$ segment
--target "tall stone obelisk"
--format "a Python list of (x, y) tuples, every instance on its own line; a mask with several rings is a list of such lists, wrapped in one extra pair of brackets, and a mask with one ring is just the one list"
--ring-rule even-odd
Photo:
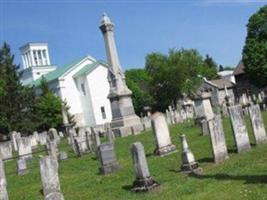
[(112, 113), (112, 118), (111, 127), (115, 134), (115, 135), (123, 137), (129, 135), (133, 132), (140, 132), (143, 128), (139, 117), (135, 113), (131, 97), (132, 93), (127, 86), (125, 82), (125, 77), (120, 65), (119, 59), (114, 38), (114, 25), (111, 21), (109, 17), (104, 13), (101, 19), (100, 29), (102, 32), (104, 38), (106, 50), (108, 65), (109, 63), (109, 73), (108, 77), (110, 86), (110, 91), (108, 97), (110, 101), (111, 105)]

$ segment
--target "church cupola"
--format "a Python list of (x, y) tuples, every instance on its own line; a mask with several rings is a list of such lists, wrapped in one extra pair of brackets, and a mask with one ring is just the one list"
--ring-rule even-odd
[(28, 43), (20, 48), (22, 60), (22, 69), (26, 69), (32, 67), (47, 66), (51, 66), (50, 61), (48, 49), (48, 44), (46, 43)]

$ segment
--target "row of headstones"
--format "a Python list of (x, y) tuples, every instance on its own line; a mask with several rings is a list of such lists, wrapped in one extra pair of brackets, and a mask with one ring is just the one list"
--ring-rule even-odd
[(45, 131), (41, 133), (34, 132), (33, 134), (26, 137), (21, 137), (20, 133), (14, 131), (10, 133), (10, 138), (11, 140), (3, 142), (0, 143), (0, 153), (2, 160), (8, 160), (13, 158), (13, 151), (17, 151), (20, 158), (24, 155), (30, 155), (32, 154), (32, 150), (36, 149), (40, 145), (46, 145), (47, 141), (47, 137), (48, 133), (52, 136), (50, 137), (55, 137), (58, 143), (60, 142), (60, 137), (63, 137), (63, 133), (61, 132), (60, 131), (58, 136), (56, 129), (51, 128), (48, 132)]
[[(51, 129), (48, 131), (48, 135), (46, 135), (46, 140), (45, 145), (48, 156), (41, 157), (40, 162), (40, 169), (41, 177), (43, 188), (44, 200), (63, 200), (64, 198), (60, 191), (59, 181), (58, 176), (58, 161), (61, 161), (67, 159), (67, 155), (66, 152), (58, 150), (57, 146), (60, 140), (58, 135), (56, 129)], [(28, 173), (26, 161), (32, 158), (31, 146), (28, 140), (25, 144), (27, 147), (28, 152), (26, 154), (24, 148), (24, 154), (20, 155), (17, 161), (17, 171), (18, 175), (23, 175)], [(4, 164), (2, 159), (0, 159), (0, 200), (8, 200), (7, 185), (4, 168)], [(18, 144), (18, 150), (21, 148)], [(21, 138), (24, 139), (26, 138)]]
[(166, 108), (165, 114), (166, 120), (168, 124), (172, 124), (181, 123), (185, 120), (189, 119), (193, 119), (194, 117), (194, 106), (192, 105), (188, 105), (180, 108), (180, 110), (177, 106), (177, 109), (173, 108), (170, 104), (170, 107), (169, 105), (167, 110)]

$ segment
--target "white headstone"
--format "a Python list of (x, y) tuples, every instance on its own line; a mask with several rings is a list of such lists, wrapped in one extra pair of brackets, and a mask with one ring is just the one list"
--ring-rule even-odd
[(21, 137), (21, 138), (17, 140), (18, 148), (18, 153), (20, 158), (28, 159), (32, 158), (32, 153), (31, 142), (29, 138), (27, 137)]
[(261, 143), (266, 141), (267, 137), (266, 136), (266, 132), (263, 121), (261, 114), (260, 108), (258, 104), (254, 105), (252, 105), (249, 107), (249, 111), (251, 123), (252, 125), (253, 131), (256, 141), (257, 144)]
[(157, 155), (163, 156), (170, 153), (175, 151), (176, 149), (175, 145), (172, 144), (170, 136), (169, 129), (167, 123), (163, 114), (159, 112), (157, 112), (153, 114), (151, 118), (152, 122), (152, 127), (155, 137), (156, 144), (156, 148), (154, 152)]
[(2, 160), (0, 158), (0, 200), (8, 200), (9, 198), (8, 199), (7, 187), (7, 183), (5, 173), (4, 164)]
[(232, 128), (233, 128), (235, 141), (237, 148), (238, 153), (252, 149), (251, 148), (250, 143), (247, 131), (244, 120), (244, 117), (242, 113), (242, 108), (240, 105), (239, 105), (228, 107), (231, 120)]
[(213, 153), (214, 161), (216, 163), (223, 161), (228, 158), (227, 146), (226, 145), (224, 133), (220, 115), (216, 115), (213, 120), (211, 120), (208, 122), (209, 130), (211, 141)]

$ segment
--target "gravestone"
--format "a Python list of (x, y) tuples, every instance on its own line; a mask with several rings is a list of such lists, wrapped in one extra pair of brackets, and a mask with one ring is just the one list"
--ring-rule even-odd
[(53, 158), (55, 157), (49, 156), (45, 156), (40, 159), (40, 171), (42, 184), (43, 188), (43, 192), (44, 198), (46, 200), (64, 200), (64, 198), (60, 191), (60, 184), (58, 174), (58, 163), (56, 159)]
[(17, 140), (18, 148), (18, 153), (20, 158), (23, 158), (27, 160), (32, 158), (32, 153), (31, 142), (29, 138), (27, 137), (21, 137), (21, 138)]
[(175, 123), (182, 123), (183, 121), (183, 119), (179, 111), (175, 110), (174, 113), (174, 117)]
[(171, 124), (175, 124), (175, 121), (174, 112), (171, 105), (169, 105), (168, 108), (170, 114)]
[(259, 105), (255, 104), (257, 105), (252, 105), (249, 107), (249, 111), (250, 119), (252, 125), (253, 131), (256, 141), (257, 144), (261, 143), (266, 141), (267, 137), (266, 136), (266, 132), (263, 121), (261, 114), (260, 108)]
[(114, 149), (114, 147), (113, 143), (103, 143), (98, 146), (98, 152), (101, 165), (100, 169), (100, 173), (105, 174), (107, 174), (115, 172), (119, 170), (120, 168), (120, 167), (117, 161)]
[(33, 150), (34, 149), (38, 148), (38, 142), (35, 135), (31, 135), (27, 137), (30, 139), (31, 146)]
[(1, 160), (6, 160), (12, 158), (12, 141), (7, 141), (5, 142), (1, 142), (0, 145), (0, 157), (3, 159)]
[(195, 110), (196, 118), (198, 119), (203, 118), (207, 120), (213, 119), (214, 115), (211, 104), (210, 100), (211, 96), (211, 94), (206, 92), (198, 96), (196, 96), (194, 100), (195, 104)]
[(151, 118), (152, 122), (152, 128), (154, 133), (156, 144), (156, 148), (154, 152), (157, 155), (163, 156), (175, 151), (176, 151), (176, 149), (175, 145), (172, 144), (171, 140), (167, 123), (163, 114), (158, 112), (157, 112), (153, 114)]
[(40, 145), (46, 145), (47, 139), (48, 136), (46, 131), (45, 131), (39, 134), (39, 141)]
[(77, 151), (75, 151), (78, 156), (81, 156), (90, 152), (88, 147), (87, 144), (86, 137), (80, 136), (74, 138), (74, 142), (76, 150)]
[(18, 159), (17, 162), (17, 174), (20, 176), (28, 173), (26, 160), (22, 158), (20, 159)]
[(180, 137), (182, 146), (182, 163), (181, 170), (186, 173), (201, 171), (200, 170), (198, 163), (195, 160), (195, 158), (193, 154), (189, 148), (185, 135), (181, 135)]
[(137, 142), (132, 144), (131, 150), (133, 163), (135, 175), (136, 177), (135, 181), (133, 183), (132, 191), (137, 192), (142, 192), (151, 190), (159, 186), (159, 183), (154, 180), (150, 175), (150, 174), (147, 162), (143, 145), (139, 142)]
[(206, 119), (202, 119), (201, 121), (201, 125), (202, 135), (204, 135), (202, 136), (209, 135), (208, 122)]
[(93, 144), (90, 132), (88, 131), (86, 131), (85, 134), (87, 145), (88, 148), (91, 153), (93, 150)]
[(171, 117), (170, 113), (168, 109), (166, 109), (165, 114), (167, 124), (171, 124)]
[(227, 146), (226, 145), (225, 138), (220, 115), (216, 115), (212, 121), (211, 119), (208, 123), (211, 141), (213, 154), (215, 164), (223, 161), (228, 158)]
[(8, 200), (9, 198), (8, 199), (7, 184), (6, 177), (5, 173), (4, 164), (1, 158), (0, 161), (0, 200)]
[(12, 142), (13, 147), (15, 151), (18, 151), (17, 143), (16, 138), (17, 140), (17, 132), (13, 131), (10, 133), (10, 138)]
[(60, 142), (60, 138), (58, 134), (56, 129), (54, 128), (50, 128), (48, 132), (48, 136), (51, 141), (55, 140), (58, 145)]
[(235, 141), (237, 148), (238, 153), (239, 153), (250, 150), (251, 148), (249, 139), (247, 131), (244, 120), (244, 116), (242, 113), (242, 107), (239, 105), (228, 107), (230, 116), (232, 128), (233, 128)]
[(66, 152), (64, 151), (60, 151), (59, 154), (58, 158), (59, 156), (58, 160), (59, 158), (59, 162), (60, 161), (69, 159), (68, 158), (68, 156)]
[(58, 158), (58, 153), (59, 153), (58, 151), (57, 144), (55, 140), (53, 141), (51, 141), (48, 139), (46, 146), (48, 154), (49, 155), (57, 160)]
[(114, 133), (113, 132), (111, 128), (112, 127), (107, 127), (107, 136), (109, 143), (113, 143), (115, 139)]

